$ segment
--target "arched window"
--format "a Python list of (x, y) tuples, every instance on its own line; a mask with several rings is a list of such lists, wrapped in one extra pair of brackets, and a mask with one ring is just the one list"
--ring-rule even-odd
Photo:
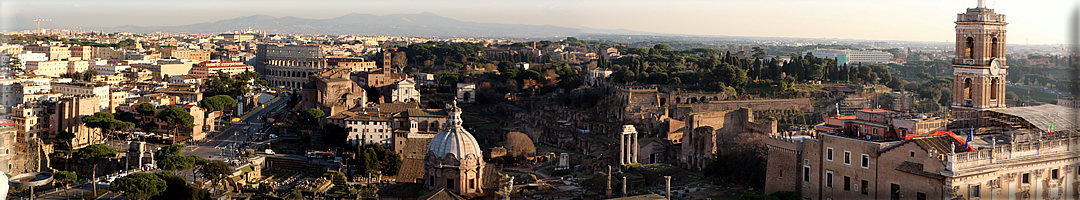
[(972, 81), (970, 78), (966, 78), (964, 84), (964, 89), (963, 91), (965, 100), (966, 99), (971, 99), (972, 97), (971, 87), (972, 85)]
[(967, 56), (965, 57), (968, 58), (974, 58), (974, 50), (973, 52), (974, 46), (974, 40), (972, 37), (968, 37), (966, 40), (966, 51), (965, 51)]
[(992, 38), (991, 45), (991, 57), (995, 58), (999, 57), (999, 46), (997, 38)]
[(997, 78), (993, 78), (992, 80), (991, 78), (991, 88), (990, 99), (993, 100), (997, 100), (999, 97), (998, 93), (999, 91), (998, 86), (999, 88), (999, 83)]

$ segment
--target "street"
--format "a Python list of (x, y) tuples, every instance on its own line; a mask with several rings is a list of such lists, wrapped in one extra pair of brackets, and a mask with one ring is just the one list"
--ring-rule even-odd
[[(240, 120), (240, 122), (226, 122), (231, 124), (222, 131), (214, 132), (202, 141), (198, 142), (197, 146), (193, 145), (189, 145), (183, 153), (184, 156), (194, 155), (211, 160), (223, 160), (228, 157), (231, 161), (236, 155), (238, 149), (248, 137), (244, 135), (245, 129), (251, 129), (249, 134), (253, 135), (262, 128), (262, 123), (260, 117), (277, 110), (281, 109), (288, 100), (290, 96), (285, 93), (281, 93), (281, 97), (274, 101), (269, 103), (262, 109), (260, 109)], [(72, 197), (93, 192), (92, 184), (84, 184), (80, 185), (72, 184), (69, 192)], [(51, 199), (55, 200), (68, 199), (63, 189), (58, 190), (40, 191), (47, 193), (34, 199)], [(126, 199), (119, 193), (113, 191), (103, 195), (100, 199)], [(187, 170), (179, 174), (190, 182), (196, 178), (192, 170)], [(104, 183), (98, 183), (98, 190), (108, 190), (109, 185)], [(160, 172), (160, 170), (153, 170), (148, 173)], [(109, 175), (98, 177), (103, 179)], [(219, 126), (224, 126), (228, 124), (219, 124)]]

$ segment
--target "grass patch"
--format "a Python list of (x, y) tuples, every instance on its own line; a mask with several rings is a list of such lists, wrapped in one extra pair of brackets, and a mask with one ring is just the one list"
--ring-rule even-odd
[[(1018, 95), (1019, 98), (1023, 100), (1029, 99), (1033, 99), (1040, 102), (1046, 103), (1050, 103), (1056, 101), (1059, 96), (1055, 94), (1040, 91), (1036, 90), (1031, 90), (1013, 87), (1006, 87), (1006, 92), (1013, 92)], [(1030, 96), (1028, 93), (1030, 90)]]
[(564, 149), (556, 147), (554, 147), (543, 145), (537, 145), (535, 146), (538, 152), (553, 152), (558, 154), (559, 153), (567, 153), (572, 154), (581, 155), (581, 153)]

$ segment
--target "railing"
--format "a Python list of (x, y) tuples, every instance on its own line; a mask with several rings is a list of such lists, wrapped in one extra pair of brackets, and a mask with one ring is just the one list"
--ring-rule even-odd
[(997, 145), (991, 149), (987, 149), (946, 155), (947, 170), (954, 171), (960, 169), (982, 166), (989, 164), (1034, 156), (1047, 155), (1065, 152), (1069, 152), (1070, 148), (1076, 149), (1080, 140), (1073, 140), (1069, 138), (1043, 141), (1038, 141), (1014, 144)]

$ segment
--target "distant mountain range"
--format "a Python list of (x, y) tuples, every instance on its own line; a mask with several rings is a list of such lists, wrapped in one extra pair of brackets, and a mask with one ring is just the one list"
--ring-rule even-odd
[(178, 26), (143, 26), (87, 27), (82, 30), (124, 31), (135, 32), (218, 33), (251, 28), (269, 33), (319, 34), (391, 35), (423, 37), (427, 36), (448, 37), (495, 37), (518, 38), (556, 38), (574, 36), (585, 34), (620, 34), (643, 35), (668, 35), (660, 33), (652, 33), (619, 29), (574, 28), (548, 25), (533, 25), (490, 23), (468, 22), (440, 16), (427, 12), (416, 14), (394, 14), (380, 16), (354, 13), (330, 19), (308, 19), (293, 17), (275, 17), (264, 15), (256, 15), (216, 21), (212, 22)]

